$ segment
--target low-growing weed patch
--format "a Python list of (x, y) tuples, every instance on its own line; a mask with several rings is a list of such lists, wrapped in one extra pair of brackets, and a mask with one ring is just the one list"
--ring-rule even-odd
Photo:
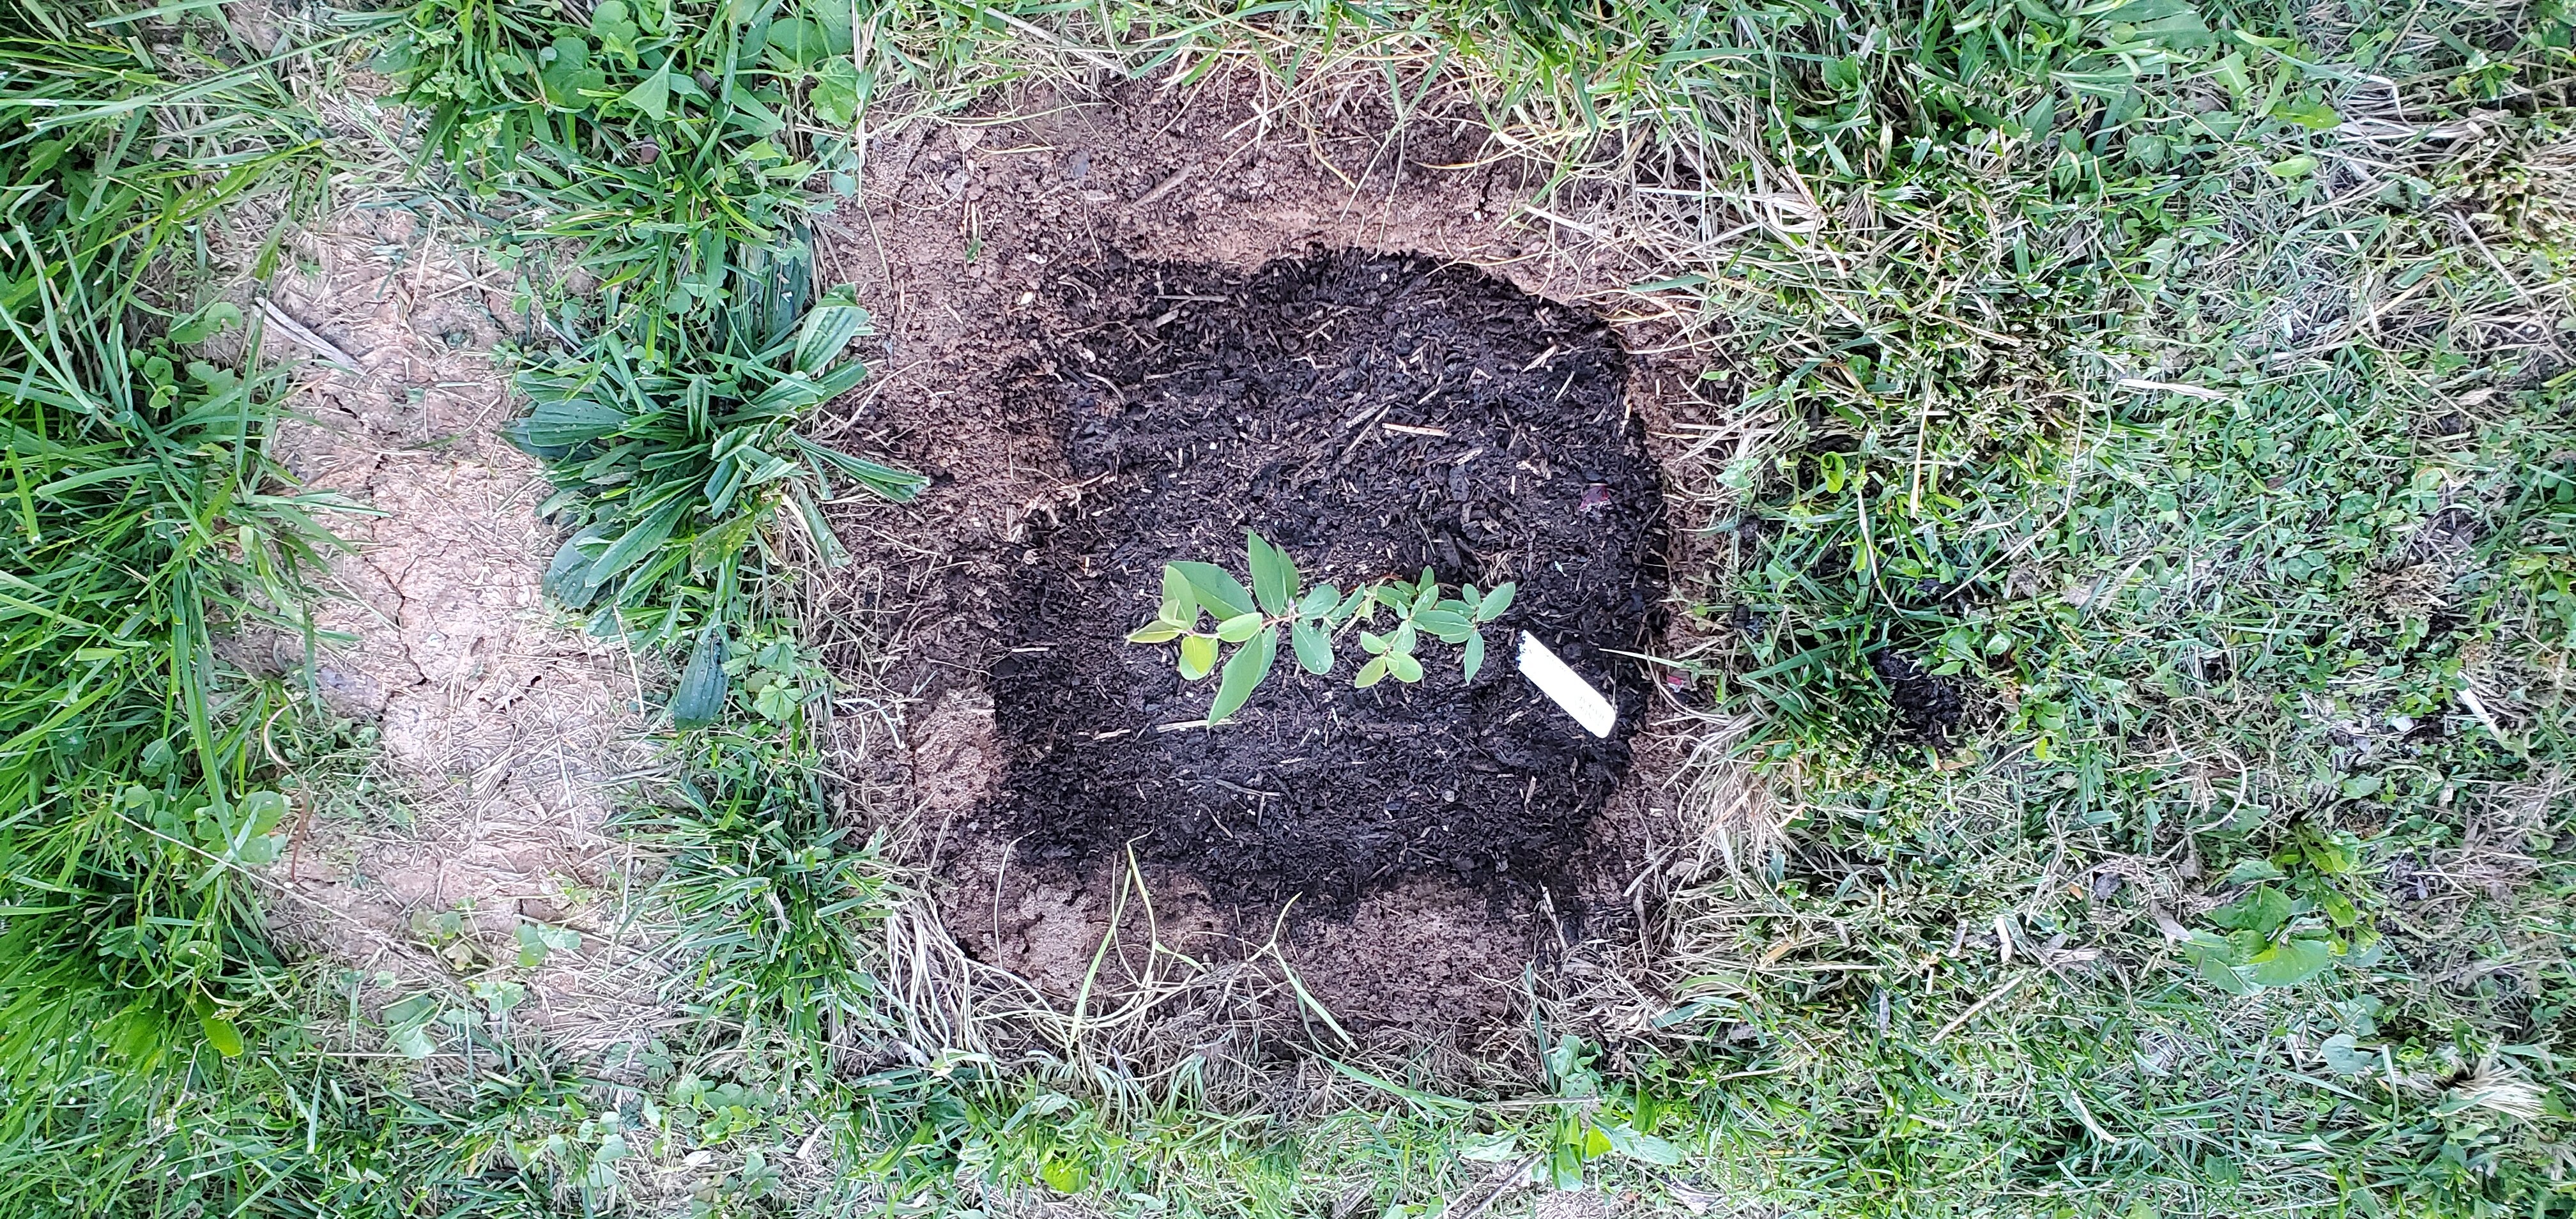
[(497, 240), (544, 260), (556, 241), (577, 247), (572, 260), (598, 278), (611, 317), (638, 316), (649, 331), (667, 317), (698, 315), (724, 304), (733, 249), (782, 245), (818, 201), (802, 189), (820, 174), (850, 194), (859, 151), (846, 134), (872, 90), (855, 58), (854, 6), (720, 0), (606, 0), (586, 10), (514, 0), (421, 0), (388, 37), (377, 62), (398, 84), (394, 96), (423, 114), (422, 152), (444, 163), (470, 195), (499, 208)]
[(573, 352), (531, 352), (515, 383), (534, 405), (510, 430), (511, 439), (547, 462), (559, 489), (539, 514), (565, 517), (575, 529), (548, 565), (544, 591), (566, 607), (622, 622), (643, 643), (668, 645), (694, 632), (698, 641), (672, 710), (686, 727), (712, 724), (724, 705), (726, 628), (746, 612), (746, 579), (783, 568), (774, 529), (781, 509), (793, 507), (808, 551), (827, 567), (843, 559), (817, 504), (841, 485), (857, 486), (892, 501), (911, 500), (926, 479), (812, 440), (795, 430), (809, 410), (857, 386), (868, 370), (843, 352), (869, 321), (845, 288), (807, 303), (809, 257), (801, 249), (775, 254), (739, 249), (728, 280), (734, 297), (711, 328), (684, 323), (653, 339), (612, 328)]

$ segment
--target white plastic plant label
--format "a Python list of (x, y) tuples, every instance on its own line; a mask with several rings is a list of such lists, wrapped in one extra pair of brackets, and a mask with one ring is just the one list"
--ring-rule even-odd
[(1520, 634), (1518, 670), (1589, 732), (1598, 737), (1607, 737), (1615, 725), (1616, 713), (1611, 703), (1532, 635), (1525, 631)]

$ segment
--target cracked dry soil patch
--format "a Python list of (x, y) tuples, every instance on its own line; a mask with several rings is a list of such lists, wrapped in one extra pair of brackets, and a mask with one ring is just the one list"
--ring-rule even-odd
[[(318, 624), (348, 637), (316, 658), (315, 681), (334, 712), (381, 727), (370, 798), (343, 816), (310, 819), (279, 875), (292, 896), (275, 907), (280, 933), (361, 969), (394, 973), (399, 988), (457, 967), (439, 955), (465, 945), (473, 966), (510, 960), (522, 919), (579, 930), (581, 948), (554, 955), (528, 979), (529, 1001), (516, 1015), (578, 1051), (627, 1040), (674, 1017), (653, 996), (664, 969), (625, 916), (648, 873), (646, 857), (605, 832), (619, 778), (654, 764), (642, 731), (642, 679), (622, 647), (566, 629), (543, 602), (538, 584), (555, 539), (533, 510), (550, 490), (540, 467), (497, 435), (512, 408), (489, 349), (507, 333), (508, 294), (474, 253), (445, 243), (410, 211), (353, 210), (295, 241), (296, 268), (269, 285), (268, 358), (303, 363), (277, 443), (277, 456), (307, 488), (338, 493), (364, 511), (335, 514), (328, 524), (355, 549), (333, 559)], [(464, 916), (460, 939), (422, 933), (419, 919), (451, 911)], [(266, 661), (282, 672), (302, 665), (300, 641), (276, 640)]]

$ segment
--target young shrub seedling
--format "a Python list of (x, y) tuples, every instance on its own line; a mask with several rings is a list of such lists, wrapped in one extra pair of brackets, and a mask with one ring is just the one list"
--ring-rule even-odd
[(1357, 632), (1368, 659), (1355, 675), (1355, 687), (1368, 688), (1391, 676), (1404, 683), (1420, 682), (1425, 672), (1413, 649), (1425, 633), (1460, 648), (1462, 676), (1471, 680), (1484, 664), (1485, 647), (1479, 626), (1500, 616), (1510, 606), (1516, 585), (1507, 582), (1483, 593), (1470, 583), (1451, 598), (1428, 567), (1417, 581), (1391, 577), (1344, 592), (1330, 581), (1307, 590), (1291, 557), (1255, 532), (1246, 531), (1250, 590), (1216, 564), (1190, 560), (1165, 565), (1161, 604), (1156, 619), (1126, 636), (1131, 643), (1176, 643), (1178, 669), (1185, 680), (1197, 681), (1218, 670), (1221, 651), (1231, 645), (1207, 719), (1219, 723), (1243, 706), (1274, 666), (1283, 629), (1301, 667), (1320, 676), (1333, 668), (1335, 638), (1354, 626), (1372, 626), (1381, 608), (1393, 617), (1392, 629), (1382, 634), (1364, 628)]

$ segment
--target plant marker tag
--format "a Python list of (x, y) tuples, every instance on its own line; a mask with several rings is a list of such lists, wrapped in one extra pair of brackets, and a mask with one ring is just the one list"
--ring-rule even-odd
[(1607, 737), (1615, 725), (1616, 713), (1611, 703), (1532, 635), (1525, 631), (1520, 634), (1518, 670), (1589, 732), (1598, 737)]

